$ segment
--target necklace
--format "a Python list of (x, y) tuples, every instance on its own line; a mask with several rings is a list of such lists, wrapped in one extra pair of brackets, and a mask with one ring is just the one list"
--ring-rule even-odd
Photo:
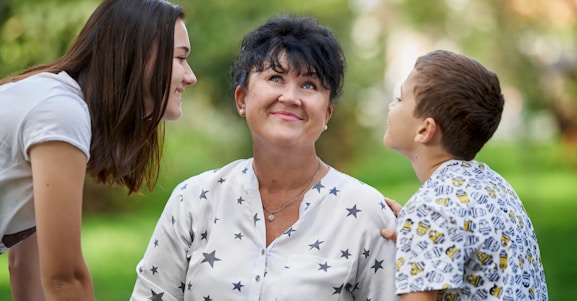
[(283, 205), (280, 209), (274, 210), (269, 210), (269, 209), (265, 207), (264, 202), (262, 205), (264, 209), (268, 214), (267, 219), (272, 223), (275, 219), (275, 214), (279, 213), (285, 209), (298, 199), (306, 190), (311, 185), (313, 181), (317, 176), (319, 174), (321, 165), (320, 160), (318, 160), (318, 165), (317, 169), (314, 174), (311, 178), (307, 183), (301, 190), (297, 195)]

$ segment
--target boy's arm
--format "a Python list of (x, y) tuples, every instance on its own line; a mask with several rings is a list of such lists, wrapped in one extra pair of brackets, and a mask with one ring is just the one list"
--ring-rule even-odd
[(418, 292), (408, 293), (400, 295), (400, 301), (434, 301), (436, 300), (438, 291), (434, 290), (436, 291), (432, 291)]

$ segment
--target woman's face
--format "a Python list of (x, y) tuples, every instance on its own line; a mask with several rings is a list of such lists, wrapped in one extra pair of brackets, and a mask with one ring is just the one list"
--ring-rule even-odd
[(241, 114), (246, 116), (247, 122), (252, 134), (254, 146), (265, 145), (281, 146), (286, 148), (298, 146), (313, 146), (324, 129), (332, 114), (333, 107), (330, 103), (330, 91), (324, 88), (316, 74), (297, 74), (289, 64), (285, 57), (281, 57), (279, 61), (287, 72), (278, 72), (270, 68), (266, 68), (260, 72), (250, 72), (248, 79), (248, 84), (246, 88), (238, 86), (235, 92), (235, 98), (238, 110)]
[(190, 44), (186, 27), (184, 22), (181, 18), (176, 20), (174, 34), (174, 52), (171, 84), (168, 97), (168, 101), (165, 112), (163, 116), (163, 120), (177, 120), (182, 114), (181, 106), (182, 100), (182, 94), (186, 86), (194, 85), (198, 81), (195, 75), (187, 61), (187, 58), (190, 52)]

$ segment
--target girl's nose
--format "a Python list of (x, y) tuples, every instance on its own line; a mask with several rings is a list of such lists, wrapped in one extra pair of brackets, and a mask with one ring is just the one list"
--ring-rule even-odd
[(195, 85), (197, 82), (197, 78), (195, 74), (189, 65), (187, 63), (187, 69), (185, 73), (184, 79), (183, 81), (185, 85)]

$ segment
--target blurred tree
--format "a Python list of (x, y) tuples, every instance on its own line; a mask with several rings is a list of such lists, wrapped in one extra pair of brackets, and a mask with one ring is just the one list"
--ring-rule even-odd
[[(346, 171), (356, 158), (381, 146), (387, 104), (393, 97), (395, 84), (403, 80), (401, 69), (408, 73), (416, 56), (435, 48), (453, 49), (476, 58), (498, 73), (511, 103), (519, 102), (521, 119), (545, 111), (553, 116), (568, 148), (568, 154), (577, 153), (577, 114), (576, 51), (577, 1), (573, 0), (434, 0), (430, 1), (408, 0), (337, 0), (253, 1), (219, 0), (198, 2), (174, 0), (185, 8), (192, 47), (190, 62), (199, 80), (198, 85), (187, 92), (185, 115), (175, 126), (168, 126), (167, 136), (195, 137), (187, 143), (188, 152), (209, 148), (205, 152), (221, 160), (250, 155), (251, 146), (248, 131), (233, 106), (233, 95), (229, 80), (229, 67), (239, 48), (242, 36), (277, 14), (311, 15), (317, 18), (320, 23), (332, 29), (344, 48), (347, 64), (344, 94), (337, 105), (333, 118), (318, 143), (319, 154), (329, 164)], [(100, 0), (0, 0), (0, 76), (5, 76), (27, 67), (54, 59), (62, 55)], [(86, 188), (99, 198), (117, 200), (88, 183)], [(536, 136), (536, 131), (525, 130), (517, 133), (524, 139)]]
[[(352, 156), (356, 146), (371, 134), (358, 126), (355, 112), (359, 104), (358, 98), (361, 90), (371, 87), (382, 74), (382, 62), (376, 63), (367, 61), (363, 64), (355, 63), (360, 61), (352, 50), (350, 40), (350, 30), (354, 15), (347, 0), (336, 0), (271, 2), (264, 6), (261, 1), (248, 1), (218, 0), (205, 2), (201, 6), (193, 2), (175, 2), (181, 4), (187, 12), (187, 23), (193, 48), (190, 60), (191, 64), (199, 79), (195, 94), (200, 94), (224, 114), (235, 114), (228, 71), (231, 63), (238, 50), (242, 37), (251, 30), (273, 16), (280, 14), (312, 15), (318, 19), (320, 23), (331, 28), (342, 43), (347, 56), (348, 66), (345, 91), (329, 129), (319, 144), (319, 151), (325, 155), (327, 162), (343, 167)], [(0, 75), (4, 76), (33, 65), (55, 59), (64, 53), (68, 46), (99, 1), (91, 0), (84, 1), (60, 0), (9, 0), (3, 4), (7, 8), (1, 16), (0, 55)], [(247, 138), (243, 153), (250, 154), (250, 142)]]
[[(226, 114), (237, 115), (233, 100), (233, 91), (229, 79), (229, 68), (233, 59), (239, 51), (241, 39), (244, 35), (275, 15), (284, 14), (311, 15), (317, 18), (320, 23), (332, 29), (344, 48), (347, 57), (348, 67), (345, 88), (345, 93), (336, 109), (334, 120), (329, 123), (329, 131), (325, 133), (319, 142), (319, 151), (326, 161), (338, 167), (344, 167), (352, 156), (357, 144), (362, 143), (365, 131), (360, 128), (354, 115), (360, 90), (372, 86), (382, 73), (382, 65), (374, 62), (361, 67), (351, 48), (350, 37), (351, 24), (354, 20), (354, 15), (347, 0), (287, 1), (271, 1), (264, 4), (260, 1), (217, 0), (197, 5), (193, 2), (182, 2), (186, 10), (189, 32), (194, 49), (191, 58), (191, 64), (199, 79), (199, 87), (203, 87), (211, 102)], [(243, 153), (250, 154), (250, 143), (248, 132), (245, 132), (246, 140)]]
[(63, 54), (90, 14), (97, 5), (97, 1), (49, 0), (42, 1), (32, 0), (1, 0), (0, 8), (0, 76), (5, 76), (34, 65), (55, 59)]
[[(215, 0), (206, 2), (201, 5), (188, 1), (173, 1), (184, 7), (187, 14), (186, 20), (192, 46), (190, 62), (199, 79), (199, 84), (191, 91), (193, 102), (206, 100), (212, 108), (201, 108), (237, 120), (236, 126), (223, 134), (239, 133), (246, 139), (230, 139), (240, 144), (232, 147), (244, 156), (249, 156), (251, 148), (248, 130), (233, 108), (233, 91), (229, 79), (230, 64), (239, 50), (241, 40), (244, 35), (275, 15), (283, 14), (310, 15), (316, 17), (320, 23), (332, 29), (343, 46), (348, 63), (345, 93), (341, 99), (328, 131), (319, 142), (319, 151), (324, 160), (339, 168), (343, 168), (354, 156), (355, 147), (371, 134), (359, 125), (354, 115), (357, 108), (359, 91), (373, 85), (375, 79), (382, 75), (382, 65), (371, 62), (359, 68), (353, 62), (357, 61), (350, 45), (350, 29), (354, 16), (347, 0), (335, 0), (270, 2), (265, 5), (260, 1)], [(8, 0), (4, 0), (0, 23), (0, 75), (5, 76), (36, 64), (56, 59), (63, 54), (99, 1), (93, 0), (78, 1), (70, 0)], [(89, 180), (86, 185), (88, 194), (107, 203), (122, 203), (123, 195), (116, 200), (108, 191)], [(205, 130), (209, 136), (206, 124), (187, 129), (186, 136), (199, 136)], [(119, 208), (124, 206), (101, 204), (91, 205), (87, 205), (94, 208)], [(221, 145), (214, 145), (216, 155)], [(191, 124), (185, 121), (181, 125), (185, 127)], [(206, 122), (213, 123), (219, 122), (214, 119)], [(190, 112), (196, 116), (202, 112)]]
[[(522, 119), (523, 129), (516, 132), (518, 139), (532, 140), (547, 129), (542, 126), (531, 126), (532, 121), (545, 112), (554, 119), (554, 124), (567, 148), (568, 158), (577, 164), (577, 85), (575, 80), (577, 76), (577, 0), (513, 0), (509, 1), (491, 0), (438, 0), (432, 1), (401, 0), (397, 1), (382, 1), (366, 14), (377, 16), (385, 15), (390, 18), (379, 18), (387, 34), (385, 38), (388, 59), (386, 68), (394, 67), (392, 62), (402, 55), (394, 53), (399, 49), (403, 51), (420, 46), (416, 56), (436, 48), (444, 48), (457, 51), (473, 57), (498, 73), (501, 79), (507, 101), (521, 108), (516, 117)], [(404, 40), (397, 35), (405, 35)], [(404, 47), (404, 43), (412, 45)]]

